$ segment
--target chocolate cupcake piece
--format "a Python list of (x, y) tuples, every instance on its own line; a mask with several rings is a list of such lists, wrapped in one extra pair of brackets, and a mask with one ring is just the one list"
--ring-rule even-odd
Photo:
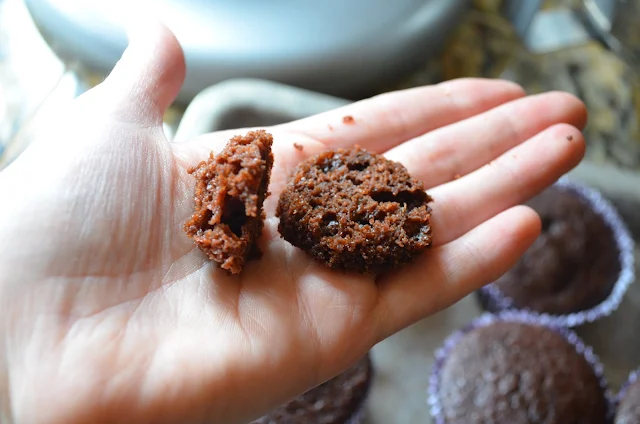
[(372, 377), (373, 370), (369, 354), (355, 365), (343, 373), (307, 392), (250, 424), (295, 424), (299, 423), (326, 424), (357, 424), (362, 421), (364, 404), (367, 398)]
[(564, 424), (568, 423), (595, 424), (607, 423), (611, 415), (611, 402), (599, 366), (589, 350), (578, 340), (575, 334), (539, 325), (527, 317), (501, 318), (486, 316), (478, 320), (465, 330), (452, 336), (438, 354), (430, 387), (430, 401), (434, 417), (439, 424), (507, 423), (512, 424)]
[(411, 178), (406, 169), (400, 164), (357, 147), (322, 153), (303, 162), (299, 165), (280, 197), (276, 213), (280, 219), (279, 230), (283, 238), (332, 268), (378, 273), (404, 264), (431, 245), (430, 209), (428, 204), (432, 199), (425, 193), (423, 183)]
[(615, 418), (615, 424), (636, 424), (640, 423), (640, 376), (639, 371), (635, 371), (631, 375), (628, 382), (618, 396), (618, 406)]
[(573, 326), (586, 321), (592, 321), (611, 312), (618, 304), (628, 285), (634, 280), (633, 249), (632, 238), (612, 206), (595, 191), (576, 183), (570, 183), (566, 179), (546, 190), (528, 203), (540, 216), (542, 221), (542, 233), (515, 266), (496, 281), (479, 292), (481, 302), (486, 309), (494, 312), (504, 309), (522, 309), (559, 317), (557, 324)]
[(268, 194), (268, 187), (273, 161), (271, 150), (273, 137), (263, 130), (250, 132), (244, 136), (234, 136), (217, 156), (211, 153), (209, 159), (188, 170), (196, 177), (195, 200), (195, 212), (184, 226), (185, 232), (210, 259), (232, 274), (237, 274), (241, 272), (245, 263), (250, 257), (259, 256), (260, 252), (255, 243), (262, 231), (264, 223), (263, 203)]

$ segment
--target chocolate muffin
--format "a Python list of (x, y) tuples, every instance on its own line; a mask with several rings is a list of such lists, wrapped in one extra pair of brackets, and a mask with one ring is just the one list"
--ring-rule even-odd
[(210, 154), (209, 158), (187, 171), (196, 178), (195, 191), (195, 212), (184, 226), (185, 232), (209, 258), (231, 274), (239, 274), (247, 260), (261, 255), (255, 243), (261, 234), (264, 223), (263, 203), (268, 194), (268, 187), (273, 161), (271, 150), (273, 139), (269, 133), (261, 130), (250, 132), (244, 136), (234, 136), (218, 155)]
[(523, 320), (509, 320), (491, 319), (480, 325), (476, 324), (448, 341), (449, 346), (439, 354), (430, 390), (432, 411), (437, 423), (448, 424), (500, 423), (511, 424), (565, 424), (570, 423), (593, 424), (606, 424), (610, 416), (610, 404), (604, 384), (594, 365), (581, 350), (582, 345), (570, 341), (575, 335), (567, 336), (557, 330)]
[(361, 421), (363, 414), (363, 407), (368, 395), (373, 371), (369, 355), (367, 355), (355, 365), (343, 373), (307, 392), (250, 424), (294, 424), (298, 423), (329, 424), (356, 424)]
[(424, 190), (423, 183), (412, 178), (402, 165), (357, 147), (325, 152), (300, 163), (280, 197), (276, 214), (280, 218), (279, 231), (283, 238), (331, 268), (377, 273), (399, 266), (407, 262), (430, 246), (432, 239), (430, 219), (432, 211), (428, 205), (431, 199)]
[(528, 203), (540, 216), (542, 223), (542, 233), (514, 267), (493, 283), (479, 292), (481, 301), (487, 310), (493, 311), (504, 309), (524, 309), (549, 315), (560, 316), (590, 312), (585, 316), (577, 315), (562, 325), (575, 325), (582, 321), (589, 321), (611, 312), (617, 305), (628, 284), (633, 280), (633, 242), (624, 225), (611, 205), (592, 189), (565, 181), (547, 189)]
[(638, 373), (636, 370), (631, 376), (626, 386), (620, 394), (618, 401), (618, 406), (615, 418), (615, 424), (636, 424), (640, 423), (640, 380), (638, 377)]

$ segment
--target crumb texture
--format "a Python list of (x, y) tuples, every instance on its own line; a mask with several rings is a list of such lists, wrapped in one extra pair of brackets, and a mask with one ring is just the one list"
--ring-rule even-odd
[(603, 424), (607, 422), (607, 402), (598, 378), (589, 362), (560, 334), (547, 328), (521, 323), (500, 322), (478, 328), (464, 335), (445, 361), (441, 371), (439, 396), (447, 424), (481, 424), (488, 423), (523, 424)]
[(280, 219), (279, 230), (283, 238), (332, 268), (378, 273), (404, 264), (431, 245), (431, 210), (427, 204), (432, 200), (425, 192), (422, 182), (412, 179), (406, 169), (400, 164), (356, 147), (325, 152), (301, 163), (280, 196), (276, 213)]
[(615, 424), (636, 424), (640, 423), (640, 380), (638, 380), (629, 386), (626, 391), (618, 406), (615, 420)]
[(333, 424), (345, 424), (362, 407), (367, 397), (372, 375), (372, 370), (370, 359), (367, 355), (355, 365), (343, 373), (309, 391), (257, 420), (253, 421), (251, 424)]
[(513, 301), (514, 306), (552, 314), (564, 314), (586, 310), (602, 302), (610, 293), (618, 277), (620, 270), (619, 254), (612, 231), (603, 218), (594, 211), (584, 199), (572, 191), (555, 187), (550, 187), (527, 204), (539, 214), (542, 221), (542, 233), (515, 266), (495, 282), (499, 289)]
[(271, 135), (263, 130), (249, 132), (244, 136), (234, 136), (217, 156), (211, 153), (209, 158), (188, 171), (196, 178), (195, 191), (195, 212), (184, 226), (185, 232), (209, 258), (219, 264), (221, 268), (232, 274), (237, 274), (241, 272), (246, 261), (261, 254), (255, 243), (261, 234), (264, 223), (263, 203), (268, 194), (268, 187), (273, 161), (271, 150), (273, 139)]

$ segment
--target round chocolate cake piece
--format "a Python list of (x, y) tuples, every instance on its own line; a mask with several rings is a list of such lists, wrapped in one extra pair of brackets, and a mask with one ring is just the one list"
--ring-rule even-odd
[(283, 238), (332, 268), (378, 273), (404, 264), (431, 245), (431, 210), (428, 205), (431, 199), (424, 190), (423, 183), (412, 178), (402, 165), (357, 147), (325, 152), (300, 163), (281, 195), (276, 212), (280, 219), (279, 230)]
[(244, 136), (234, 136), (217, 156), (211, 153), (209, 159), (188, 170), (196, 178), (195, 195), (195, 212), (184, 226), (185, 232), (209, 258), (219, 264), (221, 268), (232, 274), (239, 274), (248, 258), (260, 256), (260, 252), (255, 243), (261, 234), (264, 223), (263, 203), (268, 194), (268, 188), (273, 161), (271, 150), (273, 140), (270, 134), (262, 130), (250, 132)]
[(620, 253), (612, 228), (608, 225), (604, 217), (596, 212), (587, 200), (574, 191), (553, 185), (528, 203), (539, 215), (542, 221), (542, 230), (541, 234), (516, 265), (492, 284), (518, 309), (528, 309), (536, 312), (560, 315), (587, 310), (599, 304), (609, 296), (619, 276), (621, 268)]
[(299, 423), (312, 424), (358, 424), (363, 416), (363, 407), (368, 396), (373, 370), (369, 355), (367, 355), (352, 367), (343, 373), (307, 392), (250, 424), (295, 424)]
[(640, 379), (636, 373), (633, 380), (624, 390), (619, 400), (617, 411), (615, 419), (615, 424), (636, 424), (640, 423)]
[(607, 422), (609, 404), (600, 380), (590, 362), (560, 333), (550, 328), (522, 322), (497, 322), (475, 328), (464, 334), (455, 344), (444, 360), (438, 376), (439, 382), (437, 393), (442, 416), (446, 424), (480, 424), (488, 423), (523, 424), (603, 424)]

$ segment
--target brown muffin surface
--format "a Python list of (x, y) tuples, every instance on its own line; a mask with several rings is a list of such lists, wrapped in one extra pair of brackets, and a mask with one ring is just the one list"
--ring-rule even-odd
[(264, 223), (263, 203), (268, 194), (268, 187), (273, 161), (271, 150), (273, 140), (271, 135), (263, 130), (249, 132), (244, 136), (234, 136), (217, 156), (211, 153), (209, 159), (188, 170), (196, 178), (195, 193), (195, 212), (184, 226), (185, 232), (208, 257), (222, 268), (232, 274), (237, 274), (241, 272), (246, 261), (252, 257), (259, 256), (260, 252), (255, 243), (262, 231)]
[(592, 367), (583, 356), (577, 353), (574, 346), (561, 335), (550, 329), (525, 323), (497, 322), (484, 327), (479, 327), (465, 334), (446, 359), (440, 374), (439, 396), (446, 424), (482, 424), (486, 423), (525, 424), (565, 424), (569, 423), (596, 424), (606, 424), (608, 404), (599, 380)]
[(620, 270), (619, 253), (612, 230), (607, 224), (602, 216), (598, 215), (584, 199), (572, 191), (555, 187), (551, 187), (527, 203), (540, 215), (542, 222), (542, 230), (541, 234), (516, 265), (494, 283), (504, 295), (511, 299), (516, 308), (526, 308), (539, 312), (555, 314), (564, 314), (586, 310), (598, 304), (608, 297), (618, 277)]
[(615, 419), (615, 424), (636, 424), (640, 423), (640, 378), (626, 388), (623, 398), (619, 402)]
[(301, 163), (280, 196), (276, 214), (280, 219), (279, 230), (283, 238), (331, 268), (377, 273), (402, 265), (431, 245), (431, 211), (428, 204), (432, 199), (425, 193), (423, 183), (412, 178), (402, 165), (357, 147), (324, 152)]
[(372, 377), (372, 366), (368, 354), (352, 367), (341, 374), (309, 391), (257, 420), (253, 421), (252, 424), (344, 424), (362, 408), (367, 397)]

